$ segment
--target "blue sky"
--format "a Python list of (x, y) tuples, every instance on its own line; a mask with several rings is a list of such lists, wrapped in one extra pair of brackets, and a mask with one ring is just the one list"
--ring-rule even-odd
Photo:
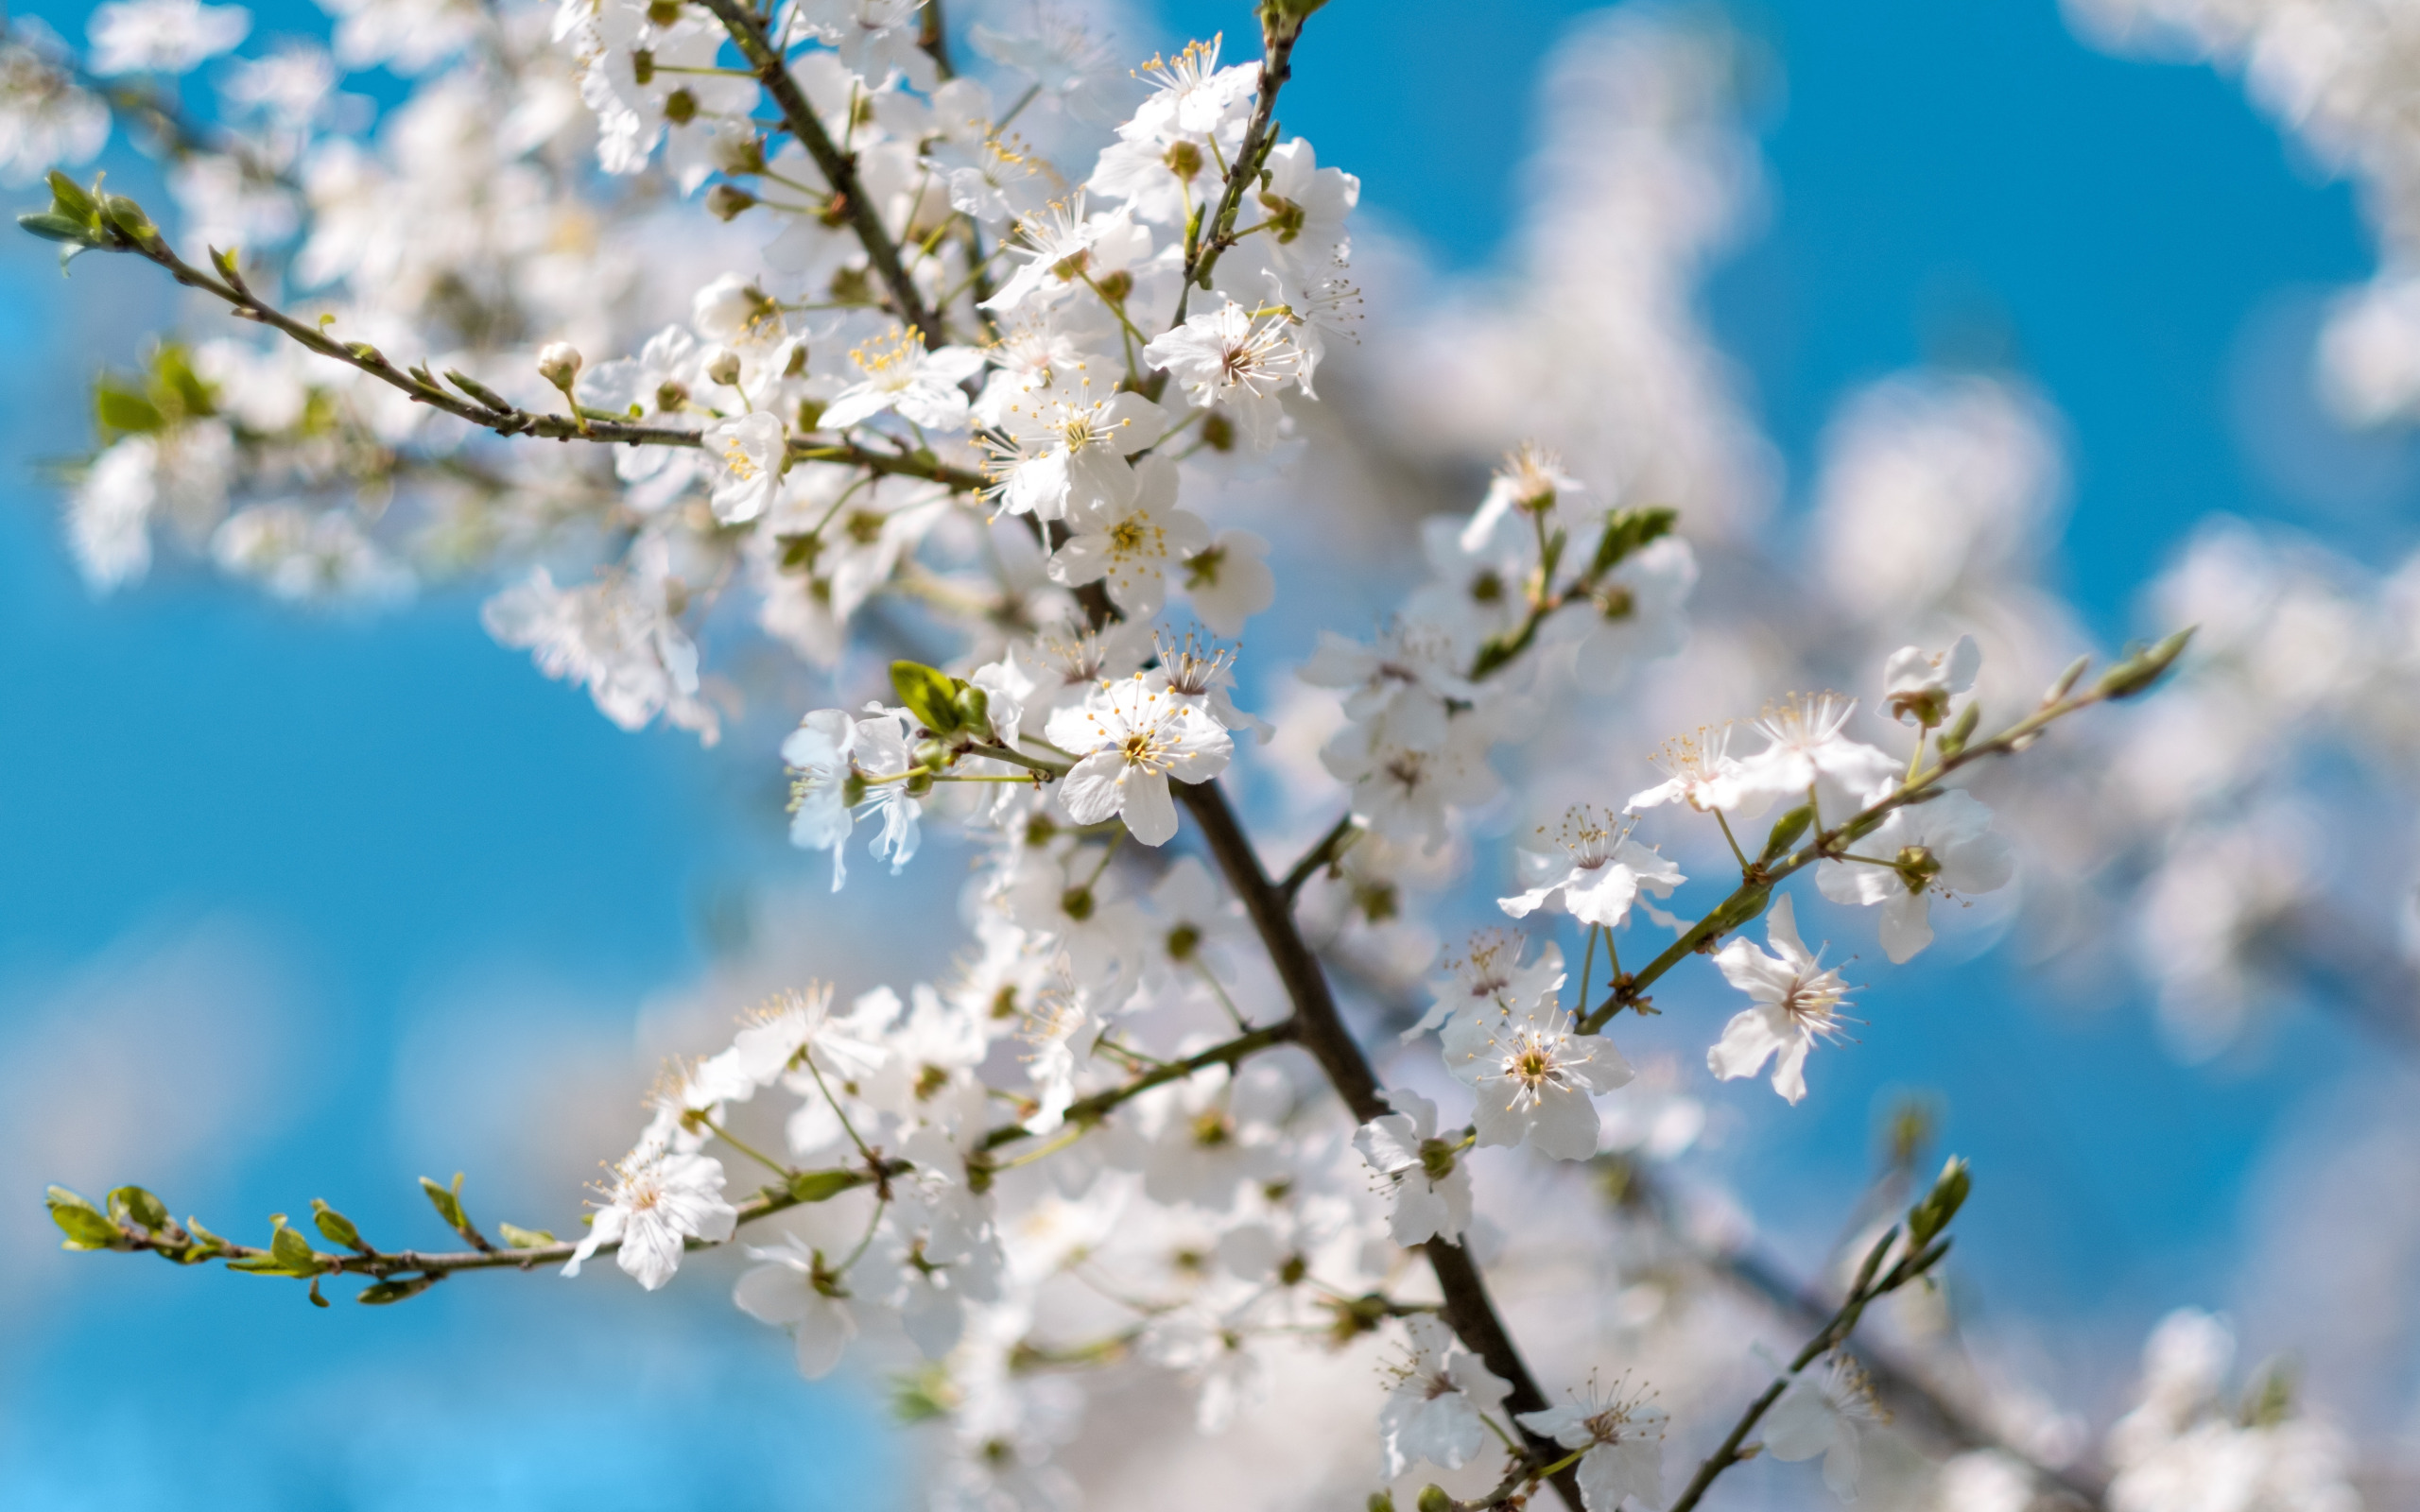
[[(67, 569), (36, 459), (84, 444), (82, 385), (100, 355), (125, 359), (168, 305), (147, 270), (87, 258), (62, 285), (40, 245), (0, 242), (0, 676), (17, 696), (0, 747), (0, 1062), (10, 1088), (112, 1074), (111, 1060), (42, 1062), (95, 1001), (121, 1005), (130, 1063), (170, 1034), (137, 963), (177, 940), (277, 962), (251, 1004), (275, 1029), (256, 1042), (206, 1030), (250, 1074), (225, 1146), (146, 1149), (143, 1169), (43, 1170), (8, 1202), (26, 1209), (47, 1178), (100, 1187), (170, 1169), (172, 1204), (233, 1228), (324, 1194), (389, 1232), (425, 1222), (410, 1181), (438, 1156), (396, 1134), (397, 1066), (435, 1014), (527, 1008), (499, 981), (612, 1035), (648, 994), (699, 970), (718, 898), (786, 861), (743, 802), (754, 750), (702, 754), (678, 733), (623, 734), (480, 633), (470, 598), (440, 596), (375, 624), (328, 626), (187, 577), (96, 605)], [(2130, 593), (2208, 510), (2289, 520), (2358, 550), (2408, 549), (2416, 476), (2409, 448), (2329, 436), (2294, 382), (2315, 292), (2365, 276), (2371, 257), (2351, 195), (2301, 165), (2226, 79), (2090, 54), (2044, 5), (1795, 0), (1741, 12), (1775, 63), (1758, 111), (1773, 198), (1769, 225), (1716, 276), (1706, 310), (1802, 490), (1824, 420), (1847, 388), (1994, 329), (2068, 416), (2078, 487), (2066, 559), (2079, 596), (2112, 637), (2131, 627)], [(0, 1501), (30, 1507), (429, 1506), (441, 1465), (461, 1505), (820, 1507), (894, 1484), (861, 1396), (792, 1380), (781, 1348), (701, 1284), (637, 1308), (620, 1288), (530, 1280), (453, 1283), (404, 1310), (313, 1312), (288, 1285), (52, 1251), (39, 1228), (0, 1223), (1, 1268), (36, 1304), (0, 1311)], [(2244, 1178), (2270, 1133), (2363, 1049), (2319, 1023), (2256, 1066), (2183, 1071), (2161, 1056), (2139, 1009), (2049, 1003), (2021, 974), (1933, 962), (1892, 990), (1907, 1013), (1859, 1049), (1790, 1132), (1791, 1157), (1754, 1189), (1787, 1230), (1824, 1232), (1865, 1169), (1871, 1111), (1893, 1087), (1944, 1088), (1957, 1142), (2007, 1173), (1973, 1211), (1968, 1263), (2003, 1305), (2108, 1315), (2129, 1327), (2222, 1280)], [(1337, 0), (1312, 25), (1285, 121), (1365, 180), (1364, 203), (1455, 266), (1483, 266), (1512, 214), (1536, 64), (1577, 5)], [(1250, 28), (1244, 4), (1167, 4), (1168, 38)], [(862, 927), (886, 896), (870, 874), (819, 928)], [(181, 1091), (155, 1064), (133, 1118)], [(1741, 1104), (1752, 1138), (1772, 1131), (1771, 1098)], [(1980, 1020), (2022, 1025), (1980, 1047)]]

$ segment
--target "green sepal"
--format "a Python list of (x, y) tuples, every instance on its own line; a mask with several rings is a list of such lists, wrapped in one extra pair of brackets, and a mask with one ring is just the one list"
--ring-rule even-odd
[(955, 679), (930, 666), (905, 660), (892, 662), (890, 668), (891, 681), (902, 704), (909, 710), (926, 729), (939, 737), (957, 732), (960, 725), (957, 703), (959, 685)]

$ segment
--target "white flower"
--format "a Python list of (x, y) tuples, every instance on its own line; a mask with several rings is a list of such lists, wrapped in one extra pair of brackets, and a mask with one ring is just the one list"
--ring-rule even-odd
[(607, 573), (596, 584), (559, 590), (544, 567), (534, 568), (528, 580), (496, 593), (482, 607), (481, 623), (502, 645), (529, 649), (539, 670), (547, 677), (588, 687), (600, 712), (624, 730), (641, 730), (660, 713), (679, 728), (696, 730), (707, 745), (718, 738), (718, 716), (700, 696), (699, 652), (669, 606), (677, 591), (669, 573), (668, 546), (660, 536), (649, 534), (633, 544), (623, 567)]
[(914, 765), (906, 741), (904, 714), (879, 712), (864, 718), (853, 718), (840, 710), (812, 712), (785, 741), (781, 751), (792, 776), (790, 840), (803, 850), (833, 850), (835, 892), (845, 881), (843, 845), (859, 817), (879, 814), (884, 821), (870, 848), (875, 855), (890, 859), (894, 875), (912, 859), (920, 841), (922, 802), (899, 778)]
[[(1554, 514), (1562, 501), (1585, 492), (1584, 484), (1564, 472), (1562, 457), (1531, 441), (1524, 441), (1508, 455), (1494, 474), (1481, 503), (1462, 528), (1461, 543), (1465, 551), (1478, 553), (1496, 536), (1503, 522), (1509, 518)], [(1521, 533), (1531, 533), (1525, 522)]]
[[(1439, 722), (1441, 738), (1431, 741), (1422, 718), (1429, 709), (1426, 696), (1414, 696), (1399, 700), (1385, 717), (1350, 724), (1321, 749), (1321, 761), (1332, 775), (1352, 785), (1354, 813), (1378, 833), (1392, 840), (1416, 840), (1430, 850), (1445, 841), (1447, 809), (1481, 804), (1495, 796), (1500, 785), (1486, 758), (1491, 742), (1476, 714)], [(1416, 733), (1409, 739), (1399, 731), (1409, 722)], [(1407, 710), (1416, 716), (1409, 722), (1397, 716)]]
[(1438, 1137), (1436, 1104), (1416, 1092), (1399, 1087), (1382, 1094), (1396, 1111), (1361, 1125), (1352, 1143), (1371, 1166), (1391, 1183), (1390, 1233), (1399, 1246), (1416, 1246), (1433, 1237), (1458, 1241), (1470, 1221), (1472, 1194), (1470, 1172), (1456, 1157), (1452, 1144)]
[(1476, 1093), (1474, 1119), (1478, 1145), (1518, 1145), (1526, 1141), (1551, 1159), (1582, 1160), (1597, 1154), (1599, 1119), (1591, 1097), (1627, 1085), (1634, 1074), (1608, 1039), (1580, 1033), (1553, 997), (1545, 997), (1504, 1013), (1473, 1012), (1448, 1025), (1441, 1038), (1447, 1069)]
[(1594, 691), (1610, 691), (1623, 680), (1638, 662), (1672, 655), (1685, 644), (1688, 634), (1683, 608), (1698, 578), (1698, 565), (1688, 542), (1668, 536), (1631, 555), (1599, 579), (1592, 595), (1558, 621), (1558, 630), (1593, 614), (1574, 654), (1574, 672), (1582, 685)]
[(1275, 598), (1275, 577), (1265, 559), (1270, 549), (1269, 541), (1249, 531), (1232, 529), (1220, 531), (1209, 545), (1185, 558), (1183, 563), (1184, 586), (1195, 612), (1214, 634), (1230, 638), (1240, 636), (1247, 619), (1270, 608)]
[(1616, 929), (1625, 922), (1632, 905), (1642, 888), (1663, 898), (1685, 880), (1672, 861), (1629, 838), (1630, 826), (1583, 805), (1568, 811), (1558, 838), (1565, 853), (1564, 858), (1524, 850), (1518, 852), (1521, 870), (1532, 883), (1524, 893), (1497, 900), (1500, 908), (1512, 918), (1524, 919), (1542, 906), (1559, 905), (1583, 924)]
[(987, 471), (1001, 507), (1011, 513), (1030, 513), (1046, 522), (1084, 510), (1115, 511), (1132, 504), (1138, 489), (1135, 471), (1125, 459), (1157, 442), (1168, 429), (1167, 413), (1142, 395), (1121, 390), (1096, 401), (1086, 384), (1072, 398), (1058, 394), (1009, 404), (1001, 426), (1011, 439), (1007, 447), (986, 436), (993, 455)]
[(1194, 41), (1173, 58), (1153, 57), (1138, 72), (1156, 91), (1137, 107), (1131, 121), (1120, 128), (1120, 135), (1138, 137), (1167, 133), (1209, 134), (1230, 125), (1254, 89), (1257, 70), (1250, 63), (1219, 68), (1220, 38), (1215, 37), (1207, 42)]
[(1174, 376), (1196, 407), (1222, 406), (1236, 421), (1239, 431), (1255, 449), (1265, 450), (1276, 440), (1285, 417), (1277, 397), (1288, 384), (1297, 384), (1309, 395), (1314, 359), (1295, 337), (1291, 322), (1283, 315), (1256, 316), (1231, 300), (1217, 310), (1190, 317), (1185, 323), (1156, 337), (1142, 350), (1146, 362)]
[(1893, 810), (1876, 830), (1854, 843), (1854, 852), (1873, 860), (1825, 861), (1818, 870), (1818, 885), (1826, 897), (1841, 903), (1883, 904), (1880, 937), (1890, 961), (1903, 964), (1933, 939), (1927, 910), (1931, 898), (1994, 891), (2014, 877), (2014, 855), (2006, 839), (1991, 832), (1991, 810), (1962, 789), (1948, 789), (1927, 801)]
[(1452, 1469), (1478, 1455), (1492, 1440), (1481, 1414), (1498, 1410), (1512, 1386), (1492, 1372), (1478, 1356), (1463, 1347), (1443, 1319), (1423, 1313), (1405, 1319), (1412, 1350), (1408, 1364), (1393, 1368), (1398, 1377), (1380, 1411), (1386, 1475), (1392, 1480), (1421, 1460)]
[(1208, 528), (1197, 515), (1175, 507), (1179, 474), (1175, 463), (1161, 455), (1142, 459), (1130, 469), (1134, 487), (1126, 502), (1077, 505), (1071, 498), (1067, 520), (1073, 532), (1047, 562), (1050, 577), (1070, 587), (1103, 579), (1112, 601), (1132, 621), (1149, 621), (1166, 603), (1167, 567), (1209, 545)]
[(1086, 215), (1083, 193), (1079, 192), (1071, 203), (1054, 203), (1039, 214), (1023, 217), (1007, 250), (1022, 260), (1017, 268), (983, 307), (1004, 317), (1029, 303), (1052, 305), (1072, 290), (1126, 268), (1150, 255), (1151, 237), (1149, 229), (1136, 223), (1125, 207), (1104, 215)]
[(718, 1243), (730, 1238), (736, 1226), (736, 1211), (720, 1196), (727, 1177), (718, 1161), (702, 1154), (676, 1152), (660, 1144), (643, 1143), (616, 1167), (614, 1180), (589, 1231), (562, 1270), (566, 1277), (575, 1276), (601, 1246), (618, 1243), (617, 1264), (649, 1291), (659, 1288), (677, 1271), (686, 1239)]
[(1423, 1018), (1401, 1037), (1407, 1041), (1449, 1021), (1483, 1015), (1497, 1016), (1558, 991), (1567, 976), (1559, 946), (1547, 940), (1536, 961), (1523, 963), (1529, 941), (1525, 936), (1498, 928), (1475, 933), (1462, 955), (1444, 961), (1447, 975), (1431, 982), (1432, 1005)]
[(1885, 667), (1886, 705), (1897, 721), (1930, 729), (1945, 723), (1951, 699), (1972, 690), (1979, 669), (1980, 654), (1972, 635), (1962, 635), (1948, 649), (1928, 655), (1916, 646), (1906, 646), (1890, 656)]
[(1233, 750), (1231, 736), (1190, 701), (1168, 691), (1153, 689), (1140, 676), (1101, 684), (1081, 707), (1062, 709), (1051, 716), (1045, 734), (1051, 744), (1080, 759), (1061, 781), (1062, 798), (1071, 817), (1080, 824), (1095, 824), (1119, 815), (1139, 842), (1157, 847), (1175, 835), (1178, 821), (1167, 780), (1197, 783), (1214, 779), (1227, 765)]
[(785, 1244), (771, 1247), (748, 1246), (749, 1256), (762, 1263), (745, 1273), (735, 1287), (735, 1304), (760, 1322), (792, 1331), (797, 1367), (804, 1378), (818, 1379), (834, 1369), (858, 1330), (838, 1280), (825, 1270), (821, 1253), (810, 1249), (793, 1235), (784, 1235)]
[(1848, 1358), (1835, 1352), (1822, 1367), (1799, 1373), (1764, 1419), (1763, 1441), (1766, 1451), (1779, 1460), (1795, 1461), (1824, 1455), (1824, 1477), (1828, 1487), (1843, 1502), (1854, 1501), (1859, 1469), (1859, 1438), (1862, 1426), (1879, 1417), (1869, 1384), (1862, 1371)]
[(1768, 801), (1777, 799), (1794, 805), (1805, 802), (1812, 788), (1825, 824), (1836, 824), (1862, 807), (1901, 778), (1904, 764), (1875, 747), (1844, 737), (1839, 732), (1855, 708), (1855, 701), (1829, 694), (1794, 696), (1768, 709), (1755, 727), (1770, 740), (1767, 748), (1741, 762), (1737, 779), (1741, 792)]
[(112, 0), (95, 8), (87, 26), (93, 47), (90, 70), (102, 77), (144, 71), (181, 76), (207, 59), (233, 48), (249, 33), (251, 14), (240, 6), (203, 6), (196, 0)]
[(1708, 1053), (1708, 1067), (1722, 1080), (1755, 1075), (1769, 1057), (1777, 1057), (1772, 1079), (1773, 1090), (1793, 1105), (1805, 1097), (1804, 1063), (1817, 1040), (1839, 1038), (1847, 988), (1838, 970), (1822, 968), (1819, 954), (1806, 950), (1795, 927), (1792, 899), (1786, 894), (1773, 901), (1768, 918), (1768, 938), (1779, 955), (1766, 954), (1742, 937), (1732, 940), (1714, 954), (1714, 962), (1730, 985), (1749, 994), (1756, 1005), (1731, 1018), (1719, 1042)]
[(1623, 806), (1634, 812), (1672, 802), (1685, 802), (1696, 812), (1728, 812), (1749, 819), (1759, 816), (1773, 800), (1770, 792), (1749, 790), (1742, 782), (1743, 764), (1727, 753), (1733, 727), (1701, 727), (1696, 732), (1668, 741), (1651, 760), (1668, 775), (1666, 782), (1633, 795)]
[(1662, 1503), (1662, 1448), (1668, 1415), (1634, 1399), (1598, 1396), (1592, 1385), (1588, 1399), (1563, 1406), (1516, 1415), (1516, 1421), (1530, 1432), (1550, 1437), (1564, 1450), (1585, 1450), (1575, 1469), (1586, 1512), (1616, 1512), (1626, 1497), (1651, 1509)]
[(834, 397), (818, 422), (822, 429), (836, 431), (849, 428), (889, 409), (925, 429), (950, 432), (965, 428), (969, 418), (968, 397), (959, 386), (983, 369), (984, 357), (977, 349), (952, 346), (927, 352), (921, 335), (894, 328), (885, 338), (861, 344), (849, 352), (850, 359), (864, 377)]
[(706, 429), (700, 440), (705, 455), (718, 467), (710, 502), (717, 520), (725, 524), (742, 524), (763, 515), (778, 497), (786, 458), (786, 432), (778, 417), (764, 411), (754, 411)]

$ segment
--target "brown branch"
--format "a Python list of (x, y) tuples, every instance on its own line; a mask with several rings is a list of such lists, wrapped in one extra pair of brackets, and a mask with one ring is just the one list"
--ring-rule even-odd
[[(1230, 886), (1242, 901), (1294, 1007), (1295, 1040), (1311, 1053), (1358, 1124), (1367, 1123), (1391, 1112), (1371, 1065), (1345, 1024), (1322, 969), (1292, 919), (1289, 897), (1269, 878), (1217, 782), (1213, 782), (1177, 787)], [(1495, 1309), (1477, 1265), (1463, 1246), (1432, 1239), (1424, 1247), (1444, 1300), (1441, 1313), (1459, 1337), (1512, 1387), (1505, 1405), (1512, 1414), (1544, 1410), (1548, 1403)], [(1544, 1466), (1562, 1454), (1552, 1439), (1521, 1430), (1534, 1462)], [(1566, 1469), (1552, 1479), (1573, 1512), (1582, 1506), (1574, 1472)]]
[(844, 153), (833, 141), (755, 16), (738, 0), (700, 0), (725, 26), (794, 135), (815, 162), (842, 214), (847, 216), (878, 277), (889, 290), (900, 318), (921, 335), (929, 348), (943, 345), (947, 334), (936, 315), (925, 307), (921, 294), (901, 261), (898, 249), (858, 178), (854, 153)]
[[(119, 245), (165, 269), (179, 284), (205, 292), (228, 303), (234, 315), (278, 331), (318, 355), (349, 366), (401, 391), (416, 402), (502, 436), (611, 444), (700, 447), (701, 430), (607, 419), (586, 410), (578, 416), (535, 412), (516, 406), (473, 382), (464, 392), (483, 396), (475, 400), (441, 387), (427, 369), (400, 368), (371, 344), (339, 342), (319, 328), (296, 318), (261, 299), (236, 270), (232, 254), (221, 254), (219, 277), (192, 266), (156, 235), (145, 240), (123, 239)], [(928, 452), (881, 451), (848, 440), (792, 438), (788, 451), (795, 460), (841, 463), (881, 474), (913, 477), (942, 483), (958, 492), (977, 493), (990, 485), (979, 472), (943, 463)]]

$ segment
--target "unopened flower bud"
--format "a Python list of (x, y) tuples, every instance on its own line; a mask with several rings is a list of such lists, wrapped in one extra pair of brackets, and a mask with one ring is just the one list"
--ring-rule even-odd
[(741, 375), (741, 364), (738, 355), (728, 348), (718, 346), (709, 349), (705, 356), (704, 370), (710, 381), (721, 386), (735, 387)]
[(717, 183), (711, 188), (705, 199), (705, 208), (719, 220), (727, 222), (758, 203), (756, 197), (747, 191), (730, 183)]
[(1456, 1502), (1441, 1486), (1430, 1484), (1422, 1488), (1416, 1503), (1417, 1512), (1456, 1512)]
[(1948, 1160), (1931, 1190), (1908, 1214), (1909, 1253), (1920, 1252), (1945, 1228), (1966, 1198), (1972, 1186), (1966, 1160), (1953, 1156)]
[(537, 357), (537, 369), (547, 382), (559, 389), (568, 390), (583, 366), (583, 359), (579, 352), (567, 342), (551, 342), (541, 349)]
[(2182, 652), (2194, 632), (2191, 627), (2168, 637), (2114, 666), (2100, 679), (2100, 690), (2107, 698), (2119, 699), (2135, 696), (2145, 691), (2163, 675)]
[(1366, 1512), (1395, 1512), (1395, 1504), (1390, 1492), (1383, 1489), (1370, 1493), (1366, 1504)]

